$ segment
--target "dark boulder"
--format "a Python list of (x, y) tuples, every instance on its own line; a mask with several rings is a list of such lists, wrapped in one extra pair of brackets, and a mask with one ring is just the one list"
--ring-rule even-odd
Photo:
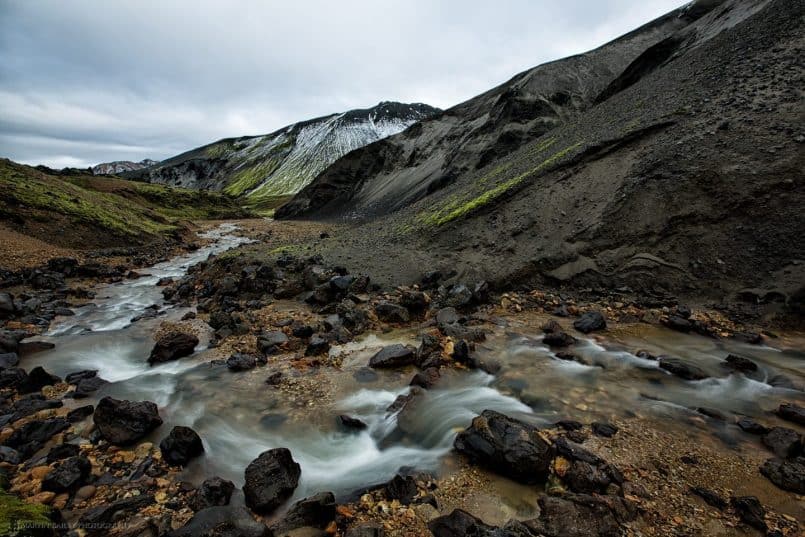
[(69, 412), (66, 417), (70, 423), (77, 423), (94, 414), (94, 405), (85, 405), (74, 409)]
[(367, 424), (361, 420), (344, 414), (338, 416), (338, 421), (340, 425), (344, 428), (348, 430), (363, 430), (367, 428)]
[(724, 367), (741, 372), (753, 372), (758, 370), (758, 367), (756, 363), (749, 359), (738, 355), (729, 354), (722, 364)]
[(606, 321), (604, 317), (600, 312), (591, 311), (583, 314), (573, 324), (575, 329), (585, 334), (595, 331), (606, 329)]
[(688, 363), (678, 358), (665, 356), (661, 356), (659, 359), (659, 367), (674, 375), (686, 380), (699, 380), (707, 378), (709, 376), (705, 371), (698, 367)]
[(400, 367), (414, 364), (416, 361), (416, 351), (413, 347), (401, 344), (394, 344), (385, 347), (370, 358), (369, 367), (376, 368), (389, 368)]
[(591, 425), (592, 431), (595, 435), (608, 438), (613, 436), (619, 431), (618, 427), (614, 425), (609, 423), (593, 422)]
[(107, 381), (99, 377), (95, 376), (94, 377), (86, 378), (80, 380), (76, 383), (76, 387), (72, 394), (73, 398), (80, 399), (88, 397), (102, 387)]
[(43, 447), (46, 442), (54, 435), (70, 427), (71, 423), (62, 418), (50, 418), (45, 420), (37, 420), (26, 423), (14, 431), (4, 443), (8, 446), (20, 452), (24, 459), (28, 457)]
[(237, 372), (253, 369), (257, 363), (256, 357), (250, 354), (240, 353), (235, 353), (228, 358), (226, 362), (227, 367), (230, 371)]
[(618, 537), (623, 533), (620, 524), (636, 518), (636, 509), (627, 500), (617, 497), (580, 494), (567, 494), (561, 497), (543, 496), (539, 499), (540, 515), (538, 519), (524, 523), (530, 528), (545, 537)]
[(4, 292), (0, 292), (0, 319), (8, 319), (13, 317), (15, 313), (15, 307), (13, 297), (8, 293)]
[(97, 376), (97, 370), (82, 370), (68, 374), (65, 378), (66, 383), (75, 385), (79, 382), (84, 379), (93, 378)]
[(543, 481), (547, 478), (549, 466), (553, 455), (553, 448), (538, 433), (538, 428), (491, 410), (486, 410), (481, 415), (474, 418), (470, 427), (459, 433), (455, 439), (454, 446), (460, 453), (500, 474), (526, 484), (531, 484)]
[(265, 354), (273, 354), (279, 351), (279, 348), (285, 345), (288, 341), (287, 335), (281, 331), (267, 331), (259, 334), (257, 341), (257, 346), (260, 351)]
[(50, 449), (46, 457), (46, 460), (48, 464), (64, 459), (77, 456), (80, 454), (80, 447), (76, 444), (66, 444), (59, 444)]
[(161, 338), (157, 342), (152, 350), (148, 360), (149, 364), (161, 363), (178, 359), (192, 354), (199, 341), (195, 335), (175, 331), (169, 333)]
[(753, 496), (746, 496), (742, 497), (735, 497), (730, 500), (741, 521), (756, 529), (763, 531), (767, 531), (767, 526), (764, 519), (765, 515), (765, 510), (762, 506), (757, 498)]
[(457, 284), (450, 287), (444, 299), (444, 304), (449, 307), (460, 308), (467, 306), (473, 301), (473, 293), (465, 284)]
[(781, 427), (772, 427), (767, 434), (762, 436), (762, 443), (780, 458), (792, 458), (798, 456), (802, 451), (803, 446), (800, 435), (795, 431), (789, 428)]
[(0, 353), (0, 370), (9, 368), (17, 366), (19, 363), (19, 356), (15, 353)]
[(429, 301), (427, 295), (420, 291), (410, 290), (406, 290), (402, 292), (400, 299), (400, 304), (411, 312), (420, 312), (424, 310), (428, 307)]
[(265, 383), (271, 386), (276, 386), (280, 385), (284, 376), (281, 371), (277, 371), (272, 373), (266, 378)]
[(576, 342), (575, 338), (565, 332), (557, 322), (552, 320), (541, 327), (544, 333), (543, 342), (552, 347), (563, 347), (572, 345)]
[(110, 527), (116, 521), (129, 516), (156, 502), (152, 494), (141, 494), (115, 501), (111, 503), (105, 503), (85, 511), (80, 518), (78, 523), (79, 527), (90, 528), (95, 528)]
[(289, 498), (298, 485), (301, 469), (298, 463), (293, 460), (291, 453), (287, 448), (276, 448), (264, 452), (257, 458), (249, 464), (245, 471), (245, 483), (243, 487), (246, 505), (259, 514), (268, 514)]
[(272, 526), (275, 533), (279, 534), (303, 527), (325, 529), (336, 517), (336, 505), (333, 493), (329, 492), (322, 492), (294, 503), (281, 521)]
[(199, 510), (183, 527), (166, 533), (166, 537), (274, 537), (274, 533), (264, 524), (254, 520), (250, 513), (244, 507), (226, 506), (215, 506)]
[(460, 509), (455, 509), (450, 514), (441, 516), (433, 519), (428, 523), (428, 527), (434, 537), (502, 537), (502, 534), (496, 533), (497, 528), (486, 524), (478, 518)]
[(805, 457), (799, 457), (791, 460), (783, 460), (774, 458), (766, 460), (759, 471), (773, 483), (780, 488), (800, 495), (805, 494)]
[(385, 322), (400, 323), (404, 323), (410, 321), (410, 316), (407, 309), (397, 304), (386, 301), (381, 301), (375, 305), (374, 309), (378, 319)]
[(219, 477), (213, 477), (205, 480), (197, 489), (192, 505), (196, 512), (209, 507), (228, 505), (235, 488), (234, 483)]
[(36, 366), (28, 374), (27, 380), (24, 385), (19, 387), (20, 391), (26, 393), (40, 391), (43, 387), (57, 384), (61, 382), (61, 378), (55, 375), (48, 373), (45, 369), (40, 366)]
[(388, 482), (385, 488), (387, 498), (392, 500), (397, 499), (402, 505), (407, 505), (413, 502), (414, 498), (418, 495), (418, 489), (415, 478), (411, 476), (402, 476), (397, 474)]
[(165, 461), (171, 465), (182, 466), (186, 465), (191, 459), (201, 455), (204, 451), (203, 445), (201, 439), (197, 433), (189, 427), (181, 426), (174, 426), (168, 436), (163, 439), (159, 446)]
[(24, 369), (16, 367), (8, 367), (0, 371), (0, 388), (19, 388), (24, 386), (27, 384), (28, 374)]
[(125, 400), (118, 400), (107, 396), (101, 399), (98, 403), (93, 416), (93, 420), (103, 438), (112, 444), (123, 445), (131, 444), (139, 440), (163, 423), (159, 415), (157, 407), (154, 403), (148, 401), (136, 402)]
[(18, 399), (8, 410), (8, 424), (35, 413), (41, 410), (48, 409), (59, 408), (63, 406), (63, 402), (56, 400), (46, 399), (39, 394), (34, 394)]
[(747, 417), (741, 417), (736, 423), (743, 431), (752, 434), (759, 435), (763, 435), (769, 432), (769, 429), (761, 424)]
[(13, 465), (17, 465), (21, 462), (21, 458), (20, 453), (16, 450), (10, 447), (6, 446), (0, 446), (0, 462), (8, 463)]
[(609, 485), (612, 483), (612, 479), (606, 470), (606, 466), (597, 466), (580, 460), (572, 461), (563, 479), (564, 482), (570, 490), (580, 493), (604, 493)]
[(776, 413), (781, 419), (804, 426), (805, 426), (805, 408), (793, 403), (782, 403), (777, 409)]
[(319, 334), (312, 335), (305, 350), (305, 356), (316, 356), (328, 353), (330, 348), (330, 342), (326, 338)]
[(437, 384), (441, 376), (439, 369), (435, 367), (429, 367), (415, 374), (409, 384), (412, 386), (418, 386), (426, 389), (430, 389)]
[(670, 315), (667, 319), (663, 320), (663, 324), (669, 328), (676, 331), (686, 333), (690, 332), (694, 328), (694, 324), (688, 319), (684, 317), (677, 315)]
[(727, 501), (715, 492), (704, 487), (691, 487), (690, 492), (703, 499), (707, 504), (720, 510), (725, 510), (728, 504)]
[(86, 457), (80, 456), (74, 456), (64, 460), (47, 474), (42, 481), (42, 490), (50, 491), (58, 493), (72, 490), (82, 484), (91, 472), (92, 466), (90, 462)]

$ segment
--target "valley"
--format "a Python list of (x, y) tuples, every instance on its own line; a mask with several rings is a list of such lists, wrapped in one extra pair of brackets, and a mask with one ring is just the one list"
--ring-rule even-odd
[(227, 138), (160, 160), (112, 160), (87, 168), (52, 169), (0, 159), (0, 534), (18, 537), (420, 537), (796, 537), (805, 529), (805, 143), (802, 68), (805, 4), (800, 0), (695, 0), (586, 53), (541, 64), (448, 109), (390, 101), (291, 124), (266, 135)]

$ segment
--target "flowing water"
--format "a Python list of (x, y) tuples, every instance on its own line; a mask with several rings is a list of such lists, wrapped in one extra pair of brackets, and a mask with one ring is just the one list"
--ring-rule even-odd
[[(502, 369), (494, 376), (478, 371), (449, 371), (438, 386), (419, 398), (413, 411), (400, 416), (386, 410), (398, 396), (406, 394), (413, 370), (366, 372), (365, 365), (375, 350), (391, 342), (416, 343), (413, 330), (369, 336), (330, 351), (344, 355), (343, 365), (288, 373), (290, 390), (278, 390), (264, 384), (271, 368), (260, 367), (245, 373), (230, 373), (225, 366), (212, 364), (205, 337), (194, 356), (152, 367), (146, 364), (156, 327), (163, 319), (177, 319), (189, 310), (164, 304), (158, 278), (182, 276), (191, 265), (244, 242), (232, 225), (225, 225), (206, 235), (215, 242), (197, 251), (147, 269), (149, 276), (100, 287), (95, 300), (71, 317), (56, 319), (45, 338), (57, 347), (26, 358), (26, 366), (42, 365), (59, 376), (83, 369), (97, 369), (101, 377), (110, 381), (96, 395), (156, 402), (166, 423), (148, 438), (157, 443), (175, 424), (193, 427), (204, 441), (205, 456), (193, 461), (184, 472), (194, 482), (216, 474), (242, 485), (244, 468), (261, 452), (272, 447), (288, 447), (303, 469), (295, 499), (328, 489), (343, 497), (364, 487), (385, 481), (405, 466), (436, 472), (443, 468), (456, 432), (484, 409), (494, 409), (541, 425), (567, 417), (585, 421), (637, 415), (695, 427), (729, 444), (742, 439), (733, 417), (746, 414), (767, 423), (775, 419), (767, 413), (783, 400), (805, 402), (802, 391), (770, 385), (770, 380), (782, 374), (795, 385), (805, 385), (805, 355), (799, 341), (781, 341), (781, 349), (714, 340), (646, 326), (627, 330), (611, 329), (604, 337), (583, 339), (573, 350), (585, 364), (558, 359), (553, 351), (541, 343), (538, 317), (512, 320), (509, 326), (498, 326), (477, 351), (485, 360), (498, 362)], [(656, 361), (636, 356), (641, 349), (655, 355), (667, 354), (690, 360), (710, 372), (714, 377), (690, 383), (659, 370)], [(749, 357), (759, 364), (759, 371), (748, 376), (724, 370), (720, 363), (729, 352)], [(369, 427), (360, 432), (346, 432), (336, 423), (339, 413), (362, 419)], [(130, 321), (154, 303), (163, 313), (159, 318)], [(727, 421), (712, 420), (695, 411), (699, 406), (725, 414)], [(514, 490), (509, 501), (515, 508), (521, 491)], [(279, 307), (304, 308), (299, 303), (282, 303)]]

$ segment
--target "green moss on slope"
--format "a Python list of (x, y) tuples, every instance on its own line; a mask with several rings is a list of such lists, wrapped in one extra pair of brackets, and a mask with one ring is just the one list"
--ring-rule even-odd
[(49, 528), (54, 526), (48, 516), (51, 510), (47, 506), (40, 504), (27, 503), (15, 496), (0, 490), (0, 535), (4, 535), (13, 536), (19, 534), (24, 534), (24, 528)]

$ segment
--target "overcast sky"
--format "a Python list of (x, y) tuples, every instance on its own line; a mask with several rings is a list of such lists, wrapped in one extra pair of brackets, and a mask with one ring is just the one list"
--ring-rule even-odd
[(0, 0), (0, 155), (25, 163), (82, 167), (108, 160), (162, 159), (224, 137), (266, 133), (297, 121), (354, 108), (370, 107), (382, 100), (427, 103), (444, 109), (485, 91), (529, 67), (595, 47), (685, 3), (679, 0), (528, 0), (474, 1), (399, 0), (189, 1), (165, 0)]

